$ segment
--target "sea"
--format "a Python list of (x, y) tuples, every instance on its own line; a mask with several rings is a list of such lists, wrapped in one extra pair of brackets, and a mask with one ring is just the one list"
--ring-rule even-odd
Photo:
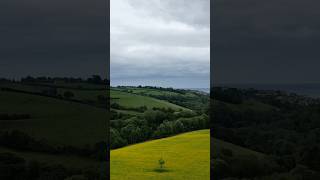
[(210, 88), (188, 88), (186, 89), (198, 91), (209, 94), (210, 92)]
[[(295, 94), (316, 98), (320, 98), (320, 83), (311, 83), (307, 84), (219, 84), (215, 86), (224, 87), (229, 87), (234, 88), (247, 89), (251, 88), (259, 90), (277, 90), (284, 91), (290, 93), (297, 93)], [(194, 90), (210, 94), (210, 88), (185, 88), (190, 90)]]

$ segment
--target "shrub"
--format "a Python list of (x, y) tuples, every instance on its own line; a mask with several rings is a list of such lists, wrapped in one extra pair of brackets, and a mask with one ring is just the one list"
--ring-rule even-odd
[(161, 169), (163, 169), (164, 168), (165, 160), (162, 159), (164, 158), (160, 158), (158, 162)]

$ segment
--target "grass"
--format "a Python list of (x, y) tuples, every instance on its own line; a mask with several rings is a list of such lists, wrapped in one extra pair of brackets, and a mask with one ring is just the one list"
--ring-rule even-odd
[[(112, 101), (118, 103), (123, 106), (128, 107), (136, 107), (147, 106), (150, 110), (154, 107), (161, 108), (171, 108), (175, 110), (189, 110), (181, 106), (170, 103), (166, 101), (154, 98), (136, 94), (133, 94), (142, 91), (146, 94), (165, 95), (163, 94), (170, 95), (176, 95), (177, 93), (162, 90), (164, 91), (142, 88), (134, 88), (128, 89), (135, 91), (132, 93), (122, 92), (116, 88), (111, 88), (110, 94)], [(102, 88), (104, 86), (98, 85), (85, 84), (73, 83), (57, 83), (53, 84), (51, 83), (46, 85), (57, 86), (62, 86), (66, 88), (59, 87), (57, 90), (58, 94), (63, 95), (67, 91), (73, 92), (74, 96), (72, 99), (78, 99), (76, 100), (86, 101), (97, 102), (97, 98), (99, 95), (108, 96), (107, 90), (99, 89), (93, 89), (94, 87), (98, 87)], [(47, 87), (43, 87), (38, 85), (30, 85), (18, 83), (6, 83), (4, 84), (0, 84), (0, 87), (7, 87), (19, 90), (30, 92), (35, 92), (40, 93), (44, 90), (48, 89)], [(68, 89), (71, 88), (76, 88), (79, 86), (90, 89), (92, 90), (82, 89)], [(129, 114), (133, 114), (130, 111)]]
[(81, 147), (87, 144), (91, 145), (97, 142), (104, 141), (106, 137), (107, 119), (107, 112), (103, 109), (96, 108), (91, 106), (45, 97), (20, 93), (0, 91), (0, 113), (22, 113), (31, 115), (31, 119), (10, 121), (0, 121), (0, 130), (6, 130), (17, 129), (23, 131), (36, 138), (40, 139), (45, 138), (50, 144), (65, 145), (71, 145)]
[[(31, 119), (15, 120), (0, 120), (0, 130), (12, 130), (16, 129), (25, 132), (36, 139), (46, 139), (50, 145), (67, 145), (79, 147), (83, 147), (87, 145), (92, 145), (100, 141), (106, 141), (107, 135), (107, 125), (108, 115), (106, 110), (92, 106), (59, 99), (23, 93), (4, 91), (0, 91), (0, 113), (16, 114), (31, 114)], [(209, 179), (210, 163), (210, 145), (209, 130), (204, 130), (183, 134), (168, 138), (156, 140), (134, 145), (111, 151), (111, 179)], [(107, 168), (106, 162), (102, 164), (92, 159), (73, 156), (58, 155), (35, 152), (24, 152), (6, 148), (0, 146), (0, 152), (10, 152), (22, 157), (29, 161), (34, 160), (50, 164), (63, 164), (68, 167), (81, 168), (92, 168), (97, 169), (103, 167)], [(126, 107), (134, 107), (147, 106), (149, 110), (154, 107), (161, 108), (171, 108), (177, 111), (189, 109), (165, 101), (150, 97), (115, 90), (111, 90), (112, 101)], [(98, 95), (102, 95), (107, 94), (105, 90), (94, 89), (94, 86), (84, 88), (93, 88), (89, 91), (81, 89), (58, 88), (58, 93), (61, 94), (66, 91), (72, 91), (75, 95), (74, 99), (96, 101)], [(32, 92), (42, 92), (47, 87), (25, 85), (21, 84), (11, 84), (2, 86)], [(134, 111), (124, 110), (116, 110), (126, 114), (141, 114)], [(158, 162), (161, 157), (165, 160), (164, 168), (160, 168)], [(155, 90), (149, 93), (160, 93)], [(70, 87), (78, 86), (80, 84), (74, 84)]]
[[(171, 137), (147, 142), (129, 146), (111, 151), (111, 159), (110, 163), (111, 171), (111, 180), (123, 179), (144, 180), (142, 179), (173, 180), (183, 180), (187, 179), (202, 180), (210, 179), (210, 130), (200, 130)], [(158, 162), (161, 157), (166, 162), (163, 169), (160, 168)]]
[(265, 158), (266, 155), (262, 153), (251, 150), (243, 147), (239, 146), (214, 138), (211, 137), (211, 146), (215, 148), (212, 149), (211, 157), (216, 157), (220, 156), (222, 149), (227, 149), (232, 150), (233, 154), (234, 157), (238, 156), (242, 156), (251, 155), (257, 157), (258, 159), (262, 159)]
[(90, 168), (95, 169), (99, 169), (103, 167), (107, 167), (107, 163), (105, 162), (100, 162), (93, 159), (83, 157), (68, 155), (58, 155), (35, 152), (19, 151), (7, 148), (0, 147), (0, 151), (1, 153), (5, 153), (7, 152), (12, 153), (18, 156), (18, 157), (22, 157), (27, 161), (33, 161), (35, 160), (41, 163), (44, 163), (50, 165), (55, 165), (62, 164), (66, 167), (70, 168), (83, 169), (88, 169)]
[[(53, 98), (14, 92), (0, 91), (0, 113), (7, 113), (30, 114), (32, 119), (9, 121), (0, 120), (0, 130), (8, 130), (17, 129), (23, 131), (36, 138), (40, 139), (45, 138), (50, 144), (65, 145), (71, 145), (81, 147), (105, 140), (106, 136), (107, 122), (108, 119), (106, 110), (91, 106), (62, 100)], [(149, 108), (156, 107), (170, 107), (176, 110), (183, 109), (183, 107), (172, 104), (171, 103), (153, 98), (112, 90), (111, 95), (112, 97), (121, 98), (116, 100), (118, 103), (127, 107), (137, 107), (145, 105)], [(103, 94), (103, 90), (98, 91), (72, 90), (78, 99), (96, 99), (97, 95)], [(131, 111), (119, 110), (123, 113), (128, 114), (137, 114)], [(30, 86), (22, 86), (17, 89), (25, 88)]]
[(105, 96), (103, 97), (108, 97), (108, 95), (107, 90), (80, 90), (82, 89), (77, 90), (73, 89), (59, 88), (57, 93), (62, 95), (65, 93), (63, 92), (69, 91), (73, 93), (74, 95), (73, 99), (75, 99), (83, 101), (97, 101), (97, 97), (100, 95)]
[(138, 107), (145, 106), (149, 108), (150, 109), (154, 107), (161, 108), (171, 108), (177, 110), (181, 109), (182, 110), (186, 110), (186, 108), (180, 106), (161, 100), (145, 96), (137, 95), (125, 92), (123, 92), (115, 90), (111, 90), (110, 93), (111, 98), (115, 98), (117, 99), (112, 99), (112, 102), (115, 102), (123, 106), (128, 107)]
[[(0, 120), (0, 131), (4, 131), (17, 130), (25, 132), (36, 139), (45, 139), (51, 145), (60, 145), (74, 146), (80, 148), (90, 145), (92, 147), (95, 143), (107, 140), (107, 128), (108, 115), (106, 110), (83, 104), (47, 97), (15, 92), (0, 91), (0, 113), (17, 114), (31, 114), (31, 119), (13, 120)], [(91, 170), (105, 172), (108, 166), (107, 162), (100, 162), (94, 159), (72, 155), (53, 154), (27, 151), (18, 151), (18, 150), (0, 147), (0, 153), (9, 152), (15, 154), (20, 157), (22, 157), (27, 161), (35, 160), (41, 163), (52, 165), (62, 164), (64, 167), (72, 169)], [(103, 93), (103, 91), (88, 91), (88, 93), (84, 91), (71, 90), (76, 92), (75, 94), (82, 98), (93, 98), (99, 93)], [(41, 92), (41, 88), (36, 89), (36, 86), (27, 86), (15, 84), (13, 88), (34, 92)]]

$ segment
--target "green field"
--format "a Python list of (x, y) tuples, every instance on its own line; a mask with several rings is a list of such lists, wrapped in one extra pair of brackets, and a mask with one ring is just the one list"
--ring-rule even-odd
[[(147, 95), (157, 95), (174, 96), (181, 96), (181, 94), (179, 93), (166, 90), (162, 89), (163, 90), (158, 89), (144, 88), (130, 87), (126, 87), (126, 90), (129, 91), (134, 94)], [(184, 94), (184, 96), (193, 97), (195, 97), (195, 94), (189, 91)], [(116, 90), (123, 90), (123, 88), (113, 88)]]
[(211, 138), (211, 143), (212, 147), (216, 147), (212, 149), (212, 153), (211, 156), (214, 157), (219, 157), (221, 153), (222, 149), (226, 149), (233, 150), (233, 155), (234, 157), (239, 156), (244, 156), (251, 155), (257, 157), (258, 159), (262, 159), (266, 157), (266, 155), (262, 153), (257, 152), (246, 148), (244, 148), (240, 146), (235, 145), (231, 143), (226, 142), (215, 138)]
[[(109, 117), (103, 100), (108, 98), (108, 91), (102, 87), (83, 83), (73, 84), (64, 83), (54, 84), (31, 84), (11, 82), (0, 84), (0, 113), (2, 117), (0, 121), (0, 131), (3, 136), (11, 131), (26, 133), (21, 137), (13, 137), (17, 139), (21, 138), (23, 143), (28, 141), (24, 140), (29, 136), (42, 145), (48, 145), (50, 149), (40, 149), (27, 147), (22, 144), (15, 146), (11, 144), (1, 144), (0, 153), (10, 153), (22, 158), (29, 162), (34, 160), (43, 164), (52, 165), (62, 164), (65, 168), (81, 170), (80, 175), (91, 169), (95, 173), (108, 166), (107, 162), (97, 160), (96, 151), (83, 155), (89, 150), (95, 150), (97, 143), (107, 141), (108, 123)], [(112, 179), (209, 179), (210, 171), (210, 145), (209, 130), (195, 131), (197, 129), (185, 129), (191, 126), (190, 121), (194, 122), (191, 127), (196, 127), (203, 122), (200, 115), (185, 107), (150, 95), (184, 96), (180, 93), (163, 90), (159, 90), (144, 88), (134, 89), (126, 88), (121, 89), (110, 88), (111, 103), (119, 104), (111, 109), (118, 114), (117, 119), (111, 119), (110, 123), (120, 126), (117, 130), (121, 135), (125, 135), (124, 130), (133, 130), (145, 127), (138, 123), (144, 123), (150, 127), (140, 131), (140, 137), (149, 137), (135, 142), (130, 142), (111, 152), (111, 167)], [(144, 119), (146, 113), (158, 113), (154, 116), (167, 115), (162, 117), (164, 122), (167, 118), (182, 118), (186, 124), (182, 127), (182, 131), (162, 136), (167, 138), (149, 141), (150, 139), (161, 138), (152, 135), (163, 122), (161, 122), (155, 126)], [(162, 157), (165, 161), (165, 167), (159, 171), (158, 161)], [(25, 118), (10, 119), (16, 115), (29, 115)], [(68, 97), (64, 95), (68, 90), (73, 96)], [(181, 134), (180, 133), (189, 131), (194, 131), (189, 133)], [(52, 147), (56, 147), (60, 155)], [(144, 110), (140, 111), (141, 106)]]
[(110, 95), (112, 99), (113, 97), (112, 101), (124, 106), (129, 107), (136, 107), (145, 106), (151, 109), (151, 108), (155, 107), (160, 108), (171, 108), (177, 110), (186, 110), (186, 108), (180, 106), (161, 100), (145, 96), (137, 95), (125, 92), (123, 92), (116, 90), (111, 90)]
[(45, 138), (50, 144), (63, 145), (71, 145), (79, 147), (82, 147), (88, 144), (92, 145), (94, 143), (105, 140), (107, 124), (107, 114), (105, 110), (82, 104), (52, 98), (33, 95), (13, 92), (8, 92), (0, 91), (0, 112), (11, 113), (24, 113), (31, 114), (31, 119), (19, 120), (4, 120), (0, 121), (0, 130), (4, 130), (17, 129), (27, 133), (33, 137), (40, 139)]
[[(144, 179), (171, 180), (188, 179), (203, 180), (210, 179), (210, 130), (200, 130), (171, 137), (147, 142), (129, 146), (111, 151), (111, 158), (110, 162), (111, 172), (111, 180), (126, 179), (140, 180)], [(163, 172), (158, 172), (159, 168), (158, 161), (162, 157), (166, 163)]]
[(70, 168), (85, 169), (92, 168), (94, 169), (107, 168), (107, 162), (99, 162), (93, 159), (84, 157), (65, 155), (58, 155), (43, 153), (35, 152), (19, 151), (7, 148), (0, 147), (0, 151), (1, 153), (5, 152), (9, 152), (23, 158), (28, 161), (35, 161), (35, 160), (41, 163), (49, 164), (50, 165), (54, 165), (63, 164), (65, 167)]
[[(44, 138), (49, 141), (50, 144), (65, 145), (74, 145), (82, 148), (85, 145), (95, 143), (102, 140), (106, 137), (106, 126), (108, 118), (105, 110), (101, 108), (97, 108), (92, 106), (59, 99), (15, 92), (0, 91), (0, 113), (8, 113), (12, 114), (17, 113), (22, 113), (31, 114), (31, 119), (10, 121), (0, 121), (0, 130), (18, 129), (38, 139)], [(180, 106), (164, 101), (149, 97), (131, 94), (114, 90), (111, 90), (111, 98), (118, 98), (114, 100), (121, 105), (128, 107), (135, 107), (146, 106), (151, 109), (152, 107), (171, 108), (176, 110), (187, 109)], [(57, 92), (72, 91), (74, 94), (74, 98), (81, 100), (96, 100), (98, 95), (103, 95), (103, 90), (89, 90), (91, 91), (82, 90), (59, 88)], [(37, 92), (37, 86), (14, 84), (7, 87), (33, 92)], [(116, 110), (126, 114), (140, 114), (136, 111)]]

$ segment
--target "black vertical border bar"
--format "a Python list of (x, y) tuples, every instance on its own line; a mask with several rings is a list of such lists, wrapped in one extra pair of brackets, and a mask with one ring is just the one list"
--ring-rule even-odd
[(110, 0), (105, 0), (105, 24), (106, 32), (105, 36), (106, 42), (106, 57), (107, 65), (106, 69), (107, 73), (106, 72), (107, 84), (107, 108), (107, 116), (108, 118), (106, 123), (107, 141), (107, 167), (105, 170), (103, 167), (102, 171), (107, 171), (107, 179), (110, 179), (110, 79), (111, 81), (110, 76)]
[(210, 93), (209, 112), (210, 134), (210, 179), (215, 179), (214, 176), (211, 171), (212, 167), (211, 167), (213, 163), (212, 162), (211, 155), (213, 152), (213, 148), (214, 148), (211, 141), (213, 140), (211, 137), (212, 137), (213, 129), (213, 119), (212, 112), (211, 108), (213, 107), (213, 91), (214, 81), (213, 64), (214, 58), (213, 60), (214, 50), (214, 36), (213, 32), (214, 32), (213, 28), (214, 6), (214, 0), (210, 0)]

